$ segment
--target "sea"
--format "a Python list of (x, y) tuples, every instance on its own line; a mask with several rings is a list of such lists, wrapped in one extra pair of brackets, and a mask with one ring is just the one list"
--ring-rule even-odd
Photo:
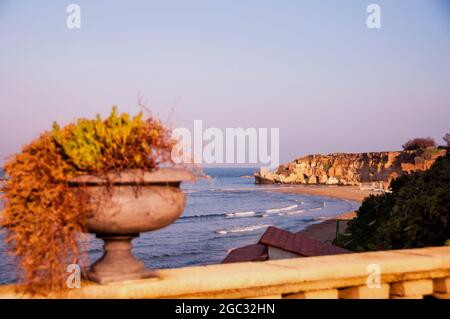
[[(360, 203), (347, 200), (279, 192), (282, 189), (290, 186), (270, 185), (255, 185), (254, 179), (250, 178), (257, 169), (253, 168), (205, 168), (204, 172), (211, 179), (200, 179), (194, 182), (181, 185), (186, 194), (186, 207), (181, 217), (168, 227), (153, 232), (143, 233), (133, 241), (133, 253), (144, 262), (148, 268), (158, 269), (213, 264), (220, 263), (231, 249), (256, 243), (270, 225), (294, 232), (301, 231), (311, 224), (318, 223), (337, 214), (357, 209)], [(0, 283), (8, 283), (17, 281), (17, 267), (15, 259), (8, 253), (8, 248), (4, 243), (5, 231), (0, 229)], [(90, 262), (95, 261), (102, 256), (102, 241), (91, 236), (87, 249)]]

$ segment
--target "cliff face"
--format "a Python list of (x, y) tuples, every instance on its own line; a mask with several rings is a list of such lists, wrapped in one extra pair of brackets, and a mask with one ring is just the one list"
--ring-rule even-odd
[(255, 174), (255, 182), (258, 184), (308, 184), (349, 185), (359, 185), (359, 183), (378, 182), (383, 182), (385, 187), (389, 184), (392, 179), (397, 177), (404, 172), (409, 172), (419, 170), (426, 170), (433, 164), (437, 157), (445, 154), (446, 150), (431, 148), (421, 150), (411, 151), (380, 152), (360, 153), (337, 153), (325, 155), (310, 155), (299, 158), (290, 163), (284, 165), (280, 165), (276, 171), (272, 172), (261, 170)]

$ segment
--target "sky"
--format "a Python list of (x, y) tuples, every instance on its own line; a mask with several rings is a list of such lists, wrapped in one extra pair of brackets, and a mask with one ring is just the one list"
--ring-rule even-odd
[[(396, 150), (411, 137), (430, 136), (441, 142), (444, 134), (450, 130), (450, 0), (418, 0), (266, 1), (262, 0), (196, 1), (99, 1), (87, 0), (55, 1), (0, 0), (0, 164), (43, 131), (49, 129), (54, 121), (64, 124), (76, 118), (108, 114), (112, 105), (117, 105), (120, 111), (135, 113), (141, 111), (137, 103), (139, 95), (154, 115), (170, 122), (173, 127), (192, 127), (193, 120), (202, 119), (204, 127), (233, 128), (280, 128), (280, 160), (285, 163), (299, 156), (314, 153), (353, 152)], [(67, 5), (77, 3), (81, 9), (81, 29), (70, 29), (66, 27)], [(381, 7), (381, 29), (368, 29), (366, 7), (373, 2)]]

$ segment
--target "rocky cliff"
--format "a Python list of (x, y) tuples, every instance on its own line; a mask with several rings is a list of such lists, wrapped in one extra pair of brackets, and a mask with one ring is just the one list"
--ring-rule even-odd
[(276, 171), (272, 172), (261, 170), (255, 174), (255, 183), (260, 184), (308, 184), (349, 185), (358, 185), (361, 183), (378, 182), (382, 182), (383, 187), (387, 187), (391, 180), (404, 172), (409, 172), (419, 170), (426, 170), (433, 164), (437, 157), (445, 154), (446, 150), (433, 148), (429, 148), (413, 151), (376, 152), (362, 153), (337, 153), (325, 155), (310, 155), (299, 158), (290, 163), (284, 165), (280, 165)]

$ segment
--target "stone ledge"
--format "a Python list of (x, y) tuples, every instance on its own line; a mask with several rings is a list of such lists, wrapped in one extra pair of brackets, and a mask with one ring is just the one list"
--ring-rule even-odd
[(389, 284), (382, 284), (378, 287), (369, 288), (367, 285), (362, 286), (358, 286), (341, 289), (339, 292), (339, 298), (342, 299), (389, 299), (389, 288), (390, 290)]
[(450, 278), (439, 278), (441, 279), (436, 279), (434, 282), (434, 291), (440, 293), (445, 294), (449, 294), (450, 292)]
[(433, 293), (433, 280), (421, 279), (423, 280), (418, 280), (398, 282), (391, 284), (391, 288), (390, 291), (391, 295), (398, 296), (398, 297), (419, 296), (429, 295)]
[[(256, 262), (189, 267), (157, 271), (159, 278), (100, 285), (88, 282), (82, 282), (82, 288), (68, 291), (63, 297), (70, 298), (253, 298), (267, 296), (286, 296), (290, 294), (301, 294), (308, 296), (305, 292), (339, 289), (341, 298), (343, 289), (352, 287), (365, 286), (368, 274), (367, 266), (371, 264), (377, 264), (381, 271), (381, 284), (387, 284), (426, 279), (442, 279), (450, 276), (450, 247), (436, 247), (430, 248), (350, 254)], [(14, 285), (0, 286), (0, 298), (14, 298), (27, 297), (16, 293)], [(358, 295), (351, 295), (350, 298), (358, 298)]]

